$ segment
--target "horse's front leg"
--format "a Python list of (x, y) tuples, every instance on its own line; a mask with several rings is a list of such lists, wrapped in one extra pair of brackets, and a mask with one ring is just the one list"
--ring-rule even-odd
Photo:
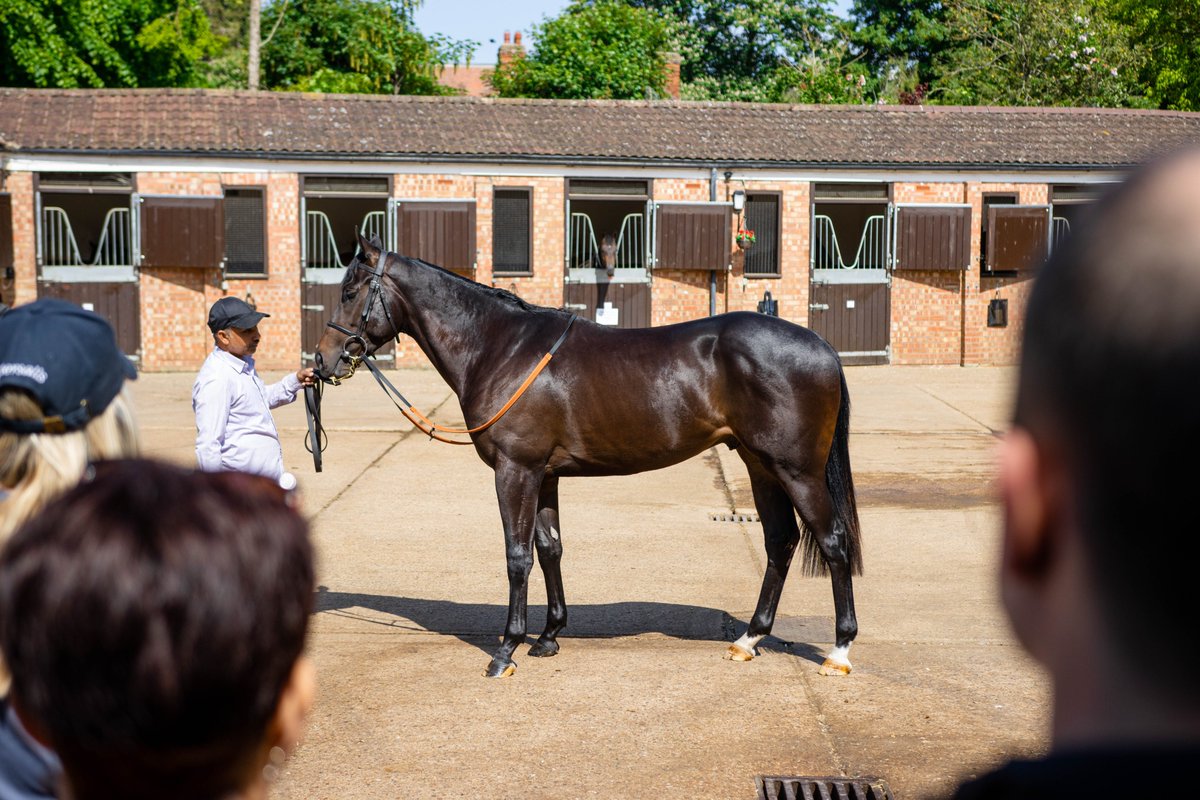
[(512, 674), (516, 667), (511, 657), (518, 646), (524, 642), (526, 633), (528, 581), (533, 562), (533, 546), (534, 526), (543, 471), (516, 464), (506, 459), (500, 459), (495, 466), (496, 489), (504, 529), (509, 587), (509, 601), (507, 622), (503, 639), (485, 672), (486, 677), (506, 677)]
[(548, 475), (541, 486), (535, 528), (535, 538), (538, 560), (545, 580), (547, 595), (547, 610), (545, 630), (528, 652), (531, 657), (549, 657), (558, 653), (557, 635), (565, 626), (568, 619), (560, 567), (562, 553), (561, 530), (558, 511), (558, 477)]

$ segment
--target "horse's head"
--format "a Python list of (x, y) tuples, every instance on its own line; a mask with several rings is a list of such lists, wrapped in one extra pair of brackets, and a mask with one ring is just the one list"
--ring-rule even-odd
[(617, 240), (614, 234), (608, 233), (603, 236), (600, 245), (599, 250), (600, 260), (606, 270), (608, 277), (614, 277), (618, 250)]
[(388, 306), (392, 295), (384, 288), (388, 279), (384, 276), (387, 255), (379, 238), (375, 236), (369, 241), (356, 231), (359, 249), (347, 269), (341, 285), (341, 298), (316, 349), (315, 358), (315, 373), (320, 380), (336, 383), (350, 376), (361, 361), (399, 333), (397, 313)]

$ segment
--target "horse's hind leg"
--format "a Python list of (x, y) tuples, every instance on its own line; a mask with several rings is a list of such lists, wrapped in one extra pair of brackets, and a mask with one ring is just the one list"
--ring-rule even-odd
[(857, 634), (852, 585), (853, 561), (850, 551), (850, 534), (844, 521), (835, 513), (834, 504), (823, 469), (819, 474), (798, 473), (794, 474), (785, 469), (779, 469), (780, 479), (796, 507), (830, 574), (835, 604), (835, 647), (827, 657), (819, 671), (823, 675), (844, 675), (852, 671), (848, 655), (851, 643)]
[(746, 632), (729, 647), (726, 658), (737, 661), (750, 661), (756, 654), (756, 646), (772, 629), (780, 597), (800, 533), (791, 499), (779, 482), (767, 471), (757, 459), (743, 449), (738, 449), (749, 470), (754, 500), (763, 527), (767, 564), (756, 609)]
[(546, 625), (544, 631), (528, 652), (531, 657), (547, 657), (555, 655), (559, 650), (557, 636), (567, 623), (567, 611), (561, 576), (560, 565), (562, 553), (561, 530), (558, 511), (558, 477), (550, 476), (544, 480), (540, 493), (534, 532), (539, 564), (543, 573), (547, 594), (547, 606)]

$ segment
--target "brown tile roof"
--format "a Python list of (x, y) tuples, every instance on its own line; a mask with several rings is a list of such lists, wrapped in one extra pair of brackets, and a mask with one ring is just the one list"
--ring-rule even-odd
[(445, 98), (195, 90), (46, 90), (0, 89), (0, 138), (8, 149), (38, 152), (162, 153), (198, 156), (250, 156), (378, 159), (700, 164), (718, 166), (786, 166), (1053, 167), (1106, 168), (1127, 166), (1181, 145), (1200, 142), (1200, 113), (1116, 110), (865, 106), (815, 106), (661, 101), (551, 101), (461, 97)]

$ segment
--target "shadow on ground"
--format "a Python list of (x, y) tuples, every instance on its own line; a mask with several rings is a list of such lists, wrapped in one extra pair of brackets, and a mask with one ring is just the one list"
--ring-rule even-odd
[[(473, 603), (330, 591), (322, 585), (316, 594), (314, 612), (332, 614), (361, 623), (452, 636), (490, 655), (504, 626), (508, 607), (495, 604)], [(734, 618), (723, 610), (682, 604), (647, 602), (618, 602), (569, 606), (569, 623), (561, 638), (614, 638), (655, 634), (681, 639), (732, 642), (745, 632), (749, 621)], [(772, 634), (759, 644), (760, 651), (786, 653), (820, 665), (825, 657), (818, 647), (803, 641), (791, 641)], [(828, 637), (812, 636), (817, 630), (831, 627), (831, 621), (821, 617), (781, 617), (776, 621), (775, 632), (786, 637), (800, 634), (817, 641)], [(530, 604), (528, 619), (529, 642), (544, 628), (546, 606)]]

